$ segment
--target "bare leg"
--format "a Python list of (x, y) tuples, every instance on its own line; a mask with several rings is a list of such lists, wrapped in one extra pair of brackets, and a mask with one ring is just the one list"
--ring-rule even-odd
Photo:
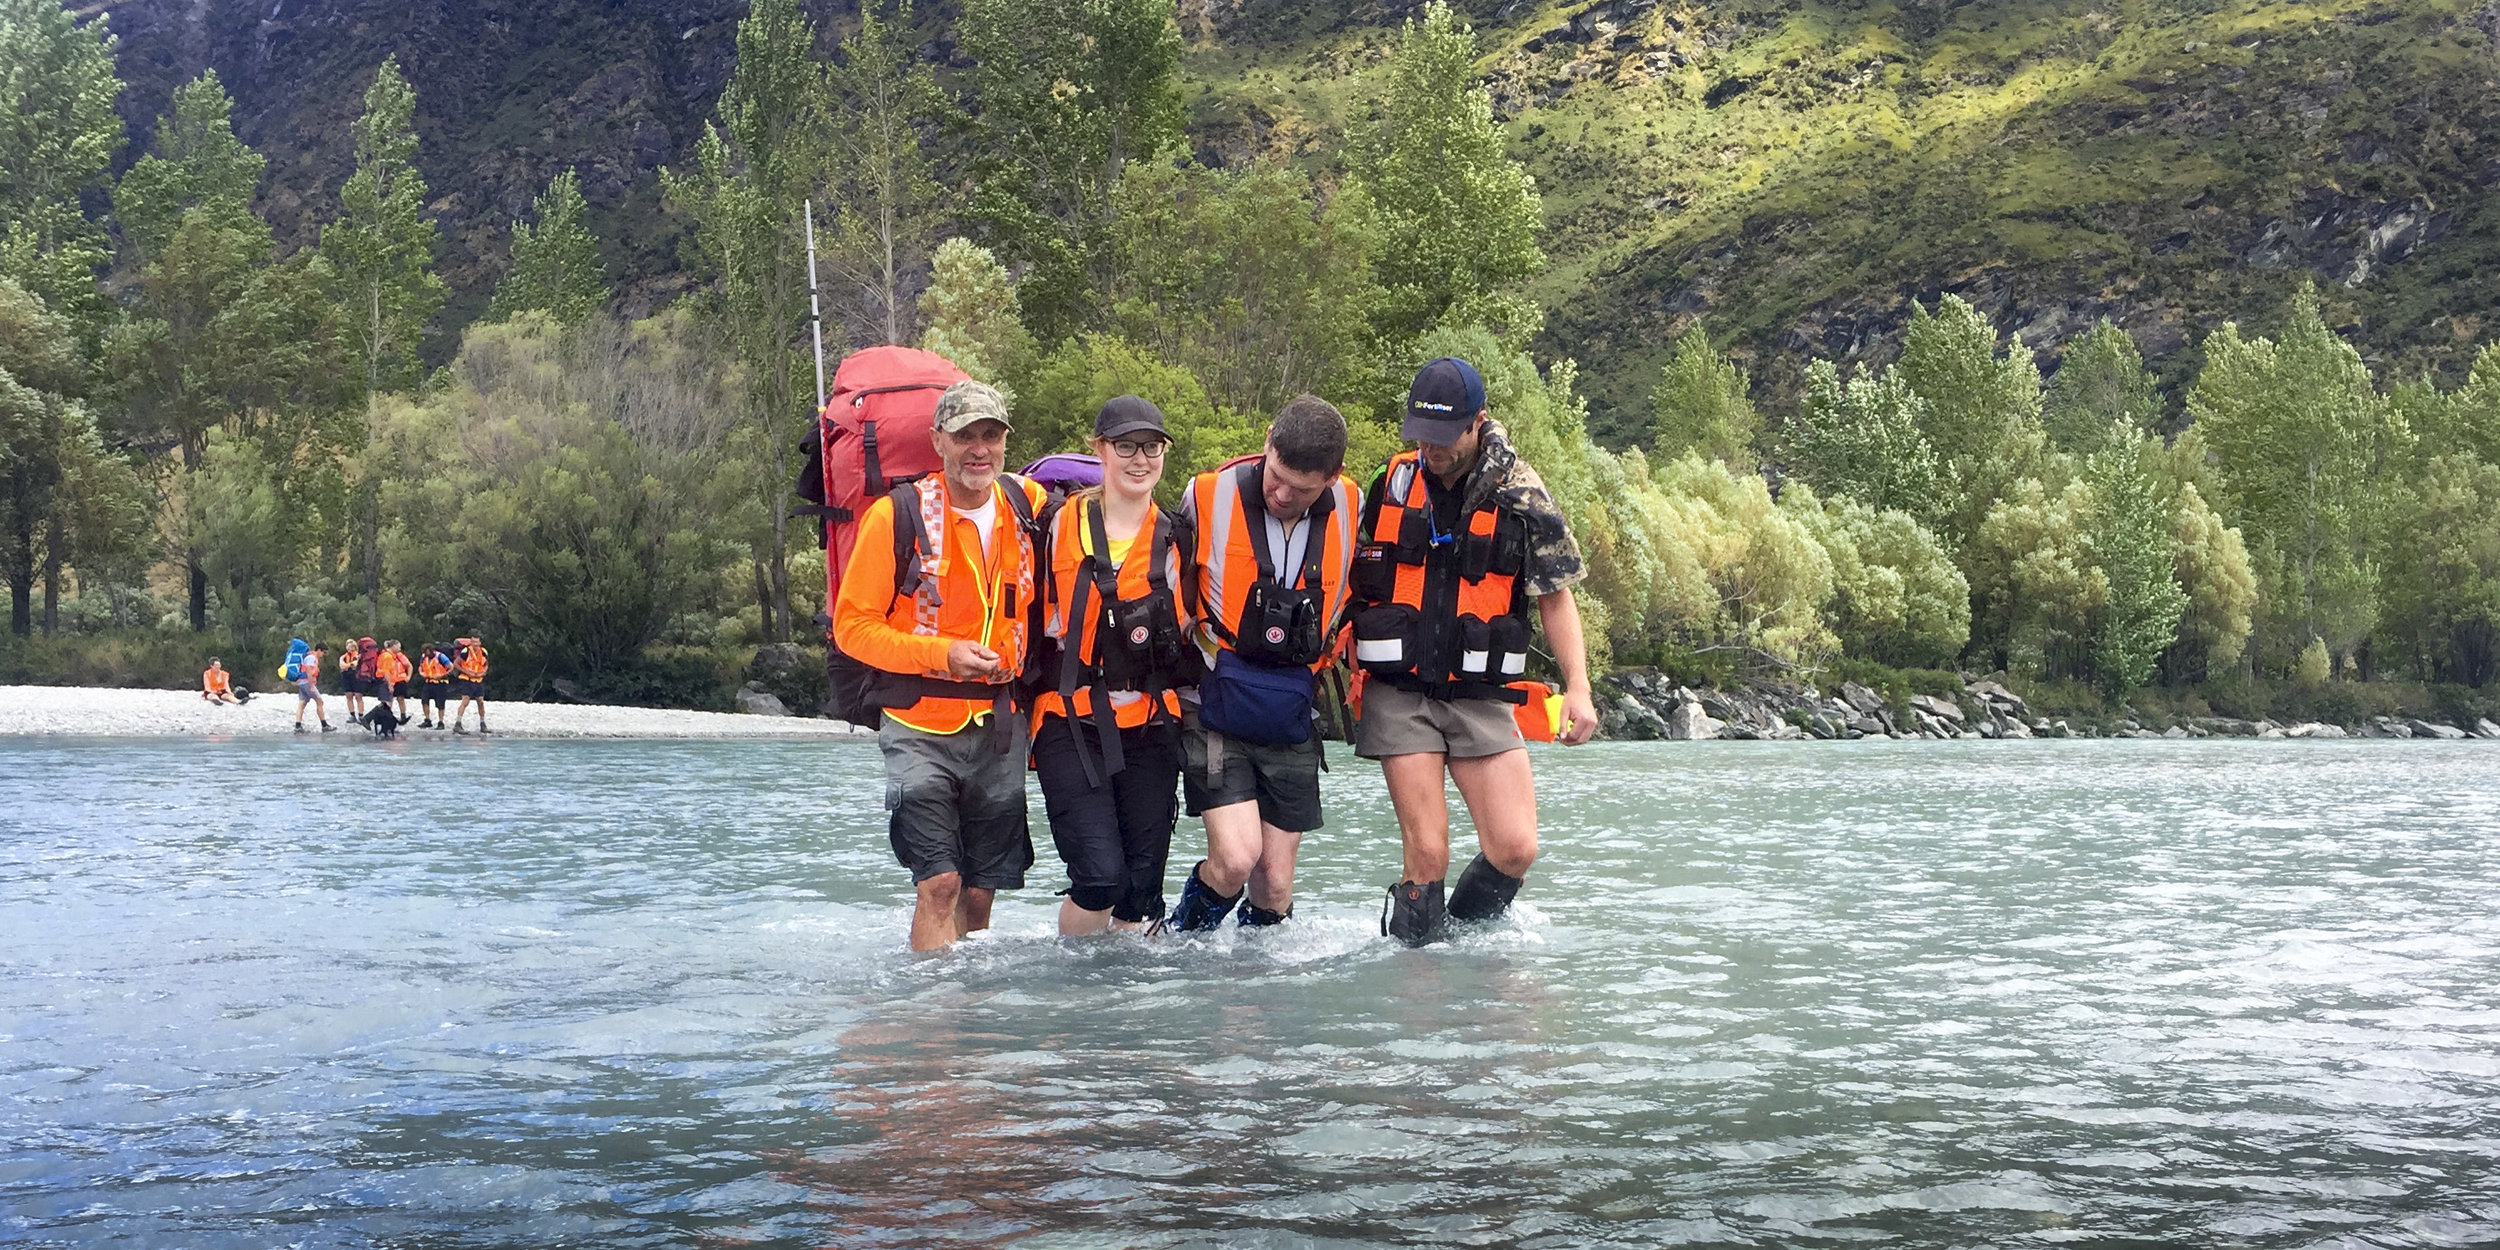
[(1246, 903), (1280, 914), (1291, 911), (1293, 883), (1302, 833), (1284, 830), (1261, 822), (1261, 854), (1248, 878)]
[(1403, 880), (1418, 883), (1439, 882), (1447, 876), (1449, 865), (1449, 816), (1445, 786), (1445, 756), (1440, 753), (1416, 753), (1384, 757), (1381, 762), (1394, 811), (1400, 827), (1403, 852)]
[(989, 929), (991, 922), (991, 915), (995, 894), (995, 890), (965, 886), (961, 891), (955, 914), (955, 936), (959, 938), (972, 932)]
[(913, 951), (927, 951), (942, 948), (960, 936), (958, 925), (964, 895), (959, 874), (950, 872), (931, 877), (918, 883), (916, 904), (910, 932), (910, 944)]
[[(1082, 936), (1105, 931), (1114, 925), (1110, 909), (1094, 911), (1079, 907), (1072, 898), (1063, 898), (1058, 917), (1059, 934), (1064, 937)], [(1135, 925), (1122, 925), (1131, 929)]]
[(1230, 804), (1205, 811), (1201, 817), (1207, 834), (1208, 853), (1198, 875), (1207, 887), (1226, 897), (1240, 895), (1263, 857), (1265, 846), (1256, 800)]
[[(1481, 850), (1493, 867), (1509, 877), (1524, 877), (1539, 854), (1537, 807), (1528, 753), (1523, 748), (1490, 756), (1448, 760), (1448, 771), (1459, 790), (1476, 827)], [(1442, 864), (1447, 866), (1445, 807)]]

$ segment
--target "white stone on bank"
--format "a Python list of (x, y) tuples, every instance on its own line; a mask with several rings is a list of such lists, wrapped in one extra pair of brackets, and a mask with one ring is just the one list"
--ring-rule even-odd
[[(291, 692), (256, 695), (248, 704), (219, 706), (202, 701), (196, 692), (107, 688), (0, 686), (0, 736), (256, 736), (293, 734), (297, 701)], [(870, 737), (872, 733), (835, 720), (598, 705), (492, 702), (488, 705), (494, 738), (706, 738), (729, 737), (824, 738)], [(343, 697), (331, 693), (324, 696), (336, 735), (364, 738), (367, 732), (345, 719)], [(453, 737), (448, 730), (419, 730), (413, 721), (401, 731), (408, 738)], [(315, 735), (320, 728), (309, 706), (303, 722)], [(473, 733), (478, 723), (473, 709), (467, 723)]]

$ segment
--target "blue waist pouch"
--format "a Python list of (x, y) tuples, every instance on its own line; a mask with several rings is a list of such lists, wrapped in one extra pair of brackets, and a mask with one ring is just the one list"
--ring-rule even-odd
[(1247, 743), (1276, 746), (1297, 745), (1310, 739), (1315, 675), (1306, 667), (1271, 668), (1250, 663), (1228, 648), (1219, 650), (1212, 670), (1199, 682), (1200, 721), (1207, 729)]

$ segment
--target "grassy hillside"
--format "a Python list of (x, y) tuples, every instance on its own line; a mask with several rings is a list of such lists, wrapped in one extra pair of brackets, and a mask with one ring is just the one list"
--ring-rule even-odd
[[(2267, 322), (2305, 270), (2331, 292), (2332, 311), (2386, 370), (2453, 370), (2500, 327), (2500, 285), (2484, 278), (2500, 260), (2500, 4), (2437, 0), (2149, 4), (2126, 0), (1940, 4), (1738, 3), (1706, 7), (1607, 0), (1601, 3), (1478, 5), (1483, 69), (1521, 158), (1545, 189), (1551, 269), (1535, 288), (1552, 312), (1542, 348), (1581, 359), (1601, 430), (1618, 442), (1636, 437), (1665, 342), (1697, 320), (1750, 358), (1760, 385), (1776, 394), (1793, 385), (1806, 353), (1882, 361), (1912, 299), (1957, 291), (2045, 353), (2104, 315), (2128, 325), (2173, 378), (2192, 369), (2196, 341), (2224, 316)], [(1192, 64), (1203, 83), (1197, 118), (1211, 150), (1315, 154), (1364, 103), (1359, 74), (1384, 44), (1377, 16), (1326, 23), (1244, 5)]]
[[(1808, 353), (1885, 360), (1911, 299), (1958, 291), (2053, 360), (2058, 345), (2105, 314), (2130, 327), (2173, 380), (2191, 372), (2202, 332), (2228, 315), (2266, 326), (2303, 272), (2317, 274), (2335, 316), (2385, 371), (2452, 370), (2500, 326), (2500, 22), (2500, 0), (1912, 0), (1742, 0), (1707, 6), (1652, 0), (1470, 0), (1498, 113), (1547, 196), (1549, 270), (1534, 290), (1552, 312), (1539, 351), (1580, 358), (1600, 433), (1618, 444), (1638, 437), (1663, 345), (1696, 320), (1737, 349), (1770, 399), (1791, 389)], [(729, 70), (739, 0), (556, 0), (525, 6), (371, 0), (136, 0), (115, 10), (134, 125), (151, 122), (174, 82), (213, 63), (237, 94), (239, 129), (273, 158), (266, 205), (285, 238), (306, 242), (348, 169), (347, 127), (374, 62), (396, 52), (420, 92), (419, 128), (455, 297), (437, 342), (480, 308), (500, 269), (508, 220), (555, 171), (577, 164), (619, 286), (642, 308), (674, 292), (677, 230), (658, 205), (656, 168), (683, 159)], [(1278, 157), (1325, 166), (1370, 101), (1370, 71), (1413, 5), (1402, 1), (1191, 0), (1182, 6), (1196, 150), (1213, 162)], [(950, 5), (921, 6), (931, 59), (951, 63)], [(836, 36), (855, 5), (829, 0), (809, 6)]]

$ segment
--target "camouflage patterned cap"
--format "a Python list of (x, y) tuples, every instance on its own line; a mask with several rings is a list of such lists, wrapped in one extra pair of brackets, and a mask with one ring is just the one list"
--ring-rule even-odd
[(939, 399), (935, 412), (935, 423), (938, 429), (950, 434), (956, 434), (983, 420), (994, 420), (1011, 429), (1006, 398), (996, 389), (979, 381), (965, 380), (949, 386)]

